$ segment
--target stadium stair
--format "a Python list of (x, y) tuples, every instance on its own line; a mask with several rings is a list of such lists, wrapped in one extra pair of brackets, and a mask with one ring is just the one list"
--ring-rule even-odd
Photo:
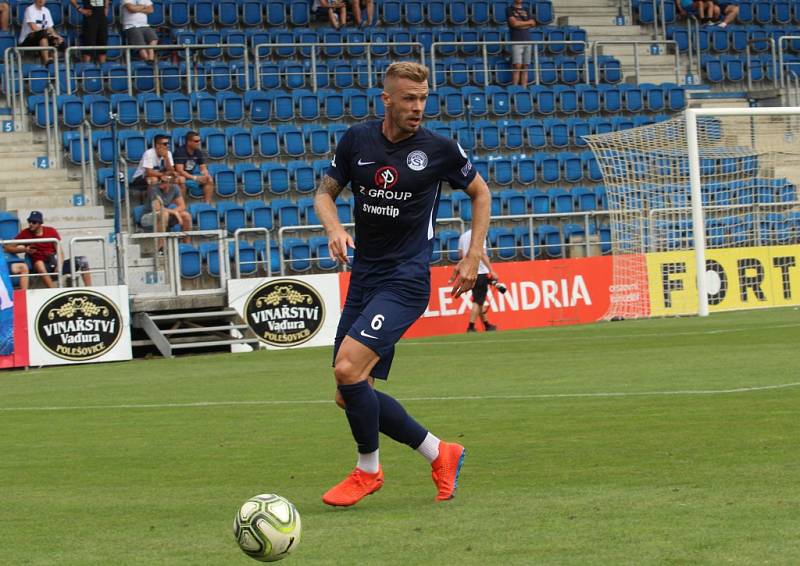
[(151, 313), (145, 312), (137, 312), (133, 318), (133, 327), (144, 331), (147, 338), (133, 339), (132, 346), (137, 347), (155, 346), (163, 357), (173, 357), (177, 350), (187, 350), (191, 349), (212, 350), (228, 349), (245, 346), (256, 347), (259, 341), (234, 309), (224, 308), (208, 310), (180, 311)]
[(36, 169), (36, 159), (47, 154), (46, 144), (36, 140), (31, 132), (13, 132), (0, 134), (0, 160), (2, 164), (0, 171), (0, 209), (7, 210), (30, 208), (66, 207), (71, 205), (73, 195), (82, 191), (80, 181), (70, 179), (66, 169), (50, 168)]
[[(631, 17), (626, 17), (626, 25), (615, 25), (620, 5), (609, 0), (600, 0), (596, 2), (589, 0), (553, 0), (553, 11), (558, 16), (557, 23), (562, 26), (576, 26), (586, 30), (588, 41), (621, 41), (634, 40), (647, 42), (652, 40), (651, 30), (635, 24), (631, 25)], [(674, 60), (671, 54), (652, 55), (648, 44), (637, 46), (641, 66), (639, 79), (640, 83), (675, 82)], [(630, 46), (622, 45), (606, 45), (601, 47), (598, 54), (612, 56), (621, 62), (623, 82), (635, 82), (635, 69), (633, 52)], [(686, 69), (686, 59), (682, 55), (681, 62), (682, 69)]]

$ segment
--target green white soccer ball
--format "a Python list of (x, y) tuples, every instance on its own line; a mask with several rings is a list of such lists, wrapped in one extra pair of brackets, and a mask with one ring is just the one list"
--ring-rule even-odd
[(301, 521), (300, 516), (293, 504), (284, 498), (274, 494), (261, 494), (253, 497), (244, 503), (236, 514), (233, 527), (235, 537), (242, 551), (250, 557), (263, 562), (270, 562), (283, 559), (296, 548), (300, 541), (301, 529)]

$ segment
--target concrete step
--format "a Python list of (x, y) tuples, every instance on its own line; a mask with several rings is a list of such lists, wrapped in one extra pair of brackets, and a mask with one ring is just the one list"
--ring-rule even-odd
[(0, 178), (8, 171), (29, 171), (33, 169), (37, 169), (36, 164), (39, 157), (46, 155), (46, 149), (41, 152), (31, 151), (7, 153), (6, 154), (0, 153), (0, 158), (2, 161), (2, 170), (0, 170)]
[(581, 15), (568, 15), (562, 16), (560, 12), (554, 12), (560, 16), (556, 18), (558, 25), (564, 26), (568, 25), (573, 26), (578, 26), (584, 28), (591, 26), (637, 27), (637, 30), (639, 26), (616, 26), (617, 11), (613, 10), (610, 14), (602, 13), (598, 14), (595, 9), (589, 8)]
[[(4, 166), (0, 170), (0, 191), (4, 185), (20, 183), (29, 183), (34, 182), (39, 186), (44, 187), (44, 184), (51, 180), (57, 182), (67, 179), (68, 175), (66, 170), (53, 168), (43, 169), (34, 168), (17, 170), (13, 169), (9, 170)], [(49, 187), (49, 184), (45, 186)]]
[[(38, 208), (43, 214), (48, 224), (65, 227), (79, 226), (89, 225), (106, 222), (104, 206), (91, 206), (73, 207), (55, 208)], [(30, 210), (25, 208), (22, 208), (11, 211), (17, 213), (18, 218), (26, 218)]]
[(22, 132), (0, 133), (0, 148), (4, 148), (10, 146), (25, 147), (33, 144), (37, 141), (34, 138), (33, 132), (29, 131), (27, 132)]
[[(659, 57), (670, 57), (672, 60), (672, 55), (662, 49), (659, 55), (651, 55), (651, 44), (616, 44), (612, 43), (602, 44), (597, 48), (599, 53), (605, 55), (610, 55), (616, 57), (631, 56), (635, 53), (639, 54), (640, 58)], [(644, 38), (640, 41), (650, 41)], [(610, 41), (620, 41), (619, 39)]]
[(555, 14), (560, 15), (560, 9), (567, 8), (578, 7), (584, 9), (584, 13), (588, 13), (598, 9), (604, 9), (612, 7), (616, 10), (617, 5), (615, 2), (611, 2), (607, 0), (600, 0), (595, 3), (584, 0), (553, 0), (553, 10)]
[(80, 186), (70, 191), (51, 192), (46, 195), (40, 195), (36, 194), (32, 195), (18, 194), (7, 195), (0, 193), (0, 208), (5, 210), (10, 209), (36, 209), (46, 203), (49, 206), (66, 207), (72, 205), (72, 195), (80, 192)]
[[(581, 25), (586, 30), (589, 41), (610, 40), (620, 40), (624, 39), (629, 40), (645, 41), (651, 39), (650, 35), (643, 34), (643, 29), (639, 26), (624, 26), (602, 25)], [(567, 25), (579, 25), (571, 23)]]
[(584, 16), (587, 14), (592, 14), (592, 16), (610, 18), (616, 26), (615, 18), (618, 16), (618, 9), (614, 7), (597, 7), (582, 5), (573, 5), (575, 6), (558, 7), (556, 13), (559, 21), (562, 17), (575, 16)]
[[(641, 56), (638, 57), (639, 66), (651, 68), (656, 67), (674, 68), (674, 57), (669, 55), (661, 55), (655, 56), (647, 55)], [(633, 54), (626, 54), (624, 55), (613, 55), (623, 67), (629, 66), (633, 67), (637, 61)]]

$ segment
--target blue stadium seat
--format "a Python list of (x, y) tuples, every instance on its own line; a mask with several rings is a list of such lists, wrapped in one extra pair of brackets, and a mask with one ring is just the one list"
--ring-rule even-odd
[(502, 132), (504, 142), (503, 147), (509, 150), (518, 150), (522, 148), (524, 143), (523, 130), (521, 125), (516, 122), (505, 121), (501, 123), (501, 134)]
[[(423, 24), (425, 17), (423, 13), (423, 2), (416, 0), (405, 0), (403, 3), (403, 17), (405, 25), (416, 26)], [(430, 3), (427, 4), (430, 11)], [(438, 26), (442, 24), (434, 24)]]
[(171, 0), (167, 5), (168, 10), (167, 17), (171, 25), (175, 28), (183, 28), (189, 25), (191, 20), (189, 10), (189, 5), (188, 0)]
[(531, 119), (522, 120), (522, 127), (524, 128), (528, 143), (532, 148), (541, 149), (547, 147), (548, 143), (545, 126), (541, 120)]
[(306, 150), (304, 137), (301, 130), (295, 126), (289, 125), (283, 125), (278, 128), (278, 133), (282, 144), (283, 150), (287, 155), (294, 157), (299, 157), (304, 155)]
[(245, 116), (245, 107), (244, 98), (240, 94), (232, 92), (218, 92), (215, 97), (218, 107), (218, 114), (221, 121), (229, 123), (239, 123), (243, 121)]
[(526, 197), (523, 192), (512, 189), (505, 189), (500, 194), (503, 209), (510, 215), (523, 215), (528, 213), (528, 205)]
[(223, 131), (217, 128), (209, 127), (201, 127), (198, 132), (201, 136), (202, 144), (209, 159), (223, 159), (227, 157), (228, 149), (227, 140)]
[(540, 86), (535, 86), (530, 89), (535, 102), (536, 108), (540, 114), (547, 115), (555, 113), (556, 107), (555, 93), (550, 87)]
[(264, 21), (263, 4), (260, 0), (241, 0), (239, 4), (241, 21), (244, 27), (260, 27)]
[(254, 145), (250, 130), (246, 128), (237, 126), (230, 126), (225, 129), (225, 135), (233, 157), (237, 159), (247, 159), (254, 156)]
[(139, 132), (131, 130), (121, 131), (118, 135), (118, 140), (122, 154), (129, 163), (138, 163), (146, 149), (146, 145), (145, 136)]
[(252, 129), (252, 134), (258, 148), (258, 152), (261, 157), (270, 158), (275, 158), (280, 154), (279, 139), (277, 132), (269, 126), (257, 126)]
[(516, 181), (522, 185), (530, 185), (536, 182), (537, 176), (537, 166), (534, 158), (528, 157), (524, 157), (517, 160), (516, 175)]
[(563, 256), (561, 233), (558, 227), (547, 224), (540, 224), (536, 230), (536, 235), (538, 242), (538, 248), (542, 250), (548, 257), (554, 258)]
[(311, 249), (307, 241), (300, 238), (288, 237), (283, 239), (283, 255), (289, 269), (296, 272), (308, 271), (311, 267)]
[(110, 108), (117, 116), (120, 125), (129, 127), (137, 125), (139, 120), (139, 108), (136, 99), (129, 95), (117, 93), (110, 96)]
[(295, 108), (292, 96), (284, 91), (275, 91), (269, 94), (272, 98), (272, 107), (273, 117), (281, 121), (291, 121), (295, 119)]
[[(261, 168), (267, 182), (267, 187), (270, 192), (274, 194), (281, 195), (287, 193), (290, 189), (288, 169), (285, 165), (274, 163), (262, 163)], [(277, 214), (273, 201), (273, 211)]]
[(513, 162), (507, 158), (500, 158), (490, 162), (490, 170), (492, 174), (492, 180), (499, 185), (510, 185), (514, 179), (514, 171)]
[(310, 4), (304, 0), (294, 0), (290, 3), (289, 10), (289, 17), (292, 25), (300, 27), (309, 25), (310, 19)]
[(577, 183), (583, 180), (583, 165), (579, 154), (567, 152), (562, 152), (558, 154), (559, 162), (564, 180), (570, 183)]
[[(262, 171), (256, 166), (251, 163), (240, 163), (235, 165), (234, 169), (238, 183), (241, 188), (244, 195), (248, 197), (257, 196), (264, 192)], [(248, 212), (249, 217), (252, 214)]]
[(559, 160), (556, 155), (543, 153), (537, 153), (535, 156), (539, 178), (542, 182), (552, 184), (561, 181), (561, 169)]
[[(446, 2), (439, 0), (432, 0), (425, 3), (426, 6), (425, 11), (425, 16), (428, 24), (432, 26), (443, 26), (446, 22)], [(407, 21), (408, 17), (406, 17)]]
[(288, 170), (291, 180), (293, 181), (296, 192), (301, 194), (314, 192), (316, 187), (313, 167), (308, 163), (304, 161), (290, 161), (288, 164)]
[[(246, 213), (244, 207), (233, 202), (227, 203), (219, 203), (218, 208), (223, 215), (223, 219), (225, 227), (229, 235), (233, 235), (237, 230), (246, 227)], [(222, 204), (230, 204), (224, 208), (224, 211), (220, 208)], [(234, 242), (230, 242), (231, 246)]]
[(193, 92), (190, 96), (192, 102), (194, 119), (201, 123), (208, 124), (213, 124), (218, 122), (218, 105), (215, 97), (205, 92)]
[(304, 133), (307, 139), (309, 150), (316, 155), (328, 155), (331, 151), (331, 141), (330, 134), (327, 128), (323, 126), (309, 125), (304, 127)]
[(268, 94), (260, 91), (251, 90), (244, 93), (244, 105), (246, 110), (246, 114), (250, 121), (256, 124), (263, 124), (269, 122), (271, 115), (271, 100)]
[(148, 125), (161, 125), (166, 123), (166, 105), (163, 98), (153, 93), (143, 93), (136, 96), (141, 113), (144, 117), (144, 122)]
[(224, 198), (233, 197), (236, 193), (236, 173), (232, 168), (226, 165), (214, 163), (208, 166), (209, 174), (214, 177), (215, 188), (217, 195)]
[(179, 246), (179, 258), (181, 277), (184, 278), (191, 279), (199, 277), (201, 274), (202, 261), (199, 249), (190, 244), (180, 243)]
[(211, 0), (191, 0), (190, 5), (190, 11), (192, 23), (196, 26), (201, 26), (205, 27), (213, 25), (215, 20), (214, 5)]
[(555, 148), (564, 148), (570, 146), (570, 131), (567, 122), (563, 121), (559, 118), (546, 118), (544, 121), (544, 127), (549, 141), (548, 145)]

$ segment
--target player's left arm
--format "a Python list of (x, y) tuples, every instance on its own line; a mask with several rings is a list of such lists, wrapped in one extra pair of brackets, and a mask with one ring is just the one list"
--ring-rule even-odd
[(454, 297), (459, 296), (473, 287), (477, 278), (478, 265), (484, 255), (483, 244), (486, 240), (490, 218), (491, 196), (488, 186), (478, 173), (465, 189), (471, 200), (473, 213), (471, 241), (467, 253), (457, 265), (450, 281), (453, 285), (451, 292)]

